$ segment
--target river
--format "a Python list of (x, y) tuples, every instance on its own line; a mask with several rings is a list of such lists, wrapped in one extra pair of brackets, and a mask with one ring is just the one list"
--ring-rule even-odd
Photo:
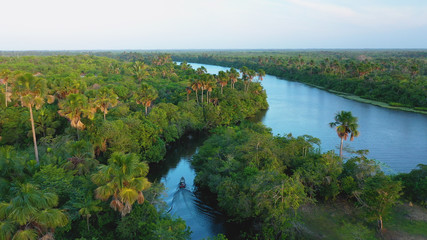
[[(408, 172), (413, 169), (420, 163), (427, 164), (427, 115), (382, 108), (373, 105), (357, 102), (340, 97), (326, 91), (299, 83), (285, 80), (267, 74), (262, 83), (267, 92), (269, 108), (260, 118), (263, 123), (272, 129), (273, 135), (291, 133), (295, 136), (307, 134), (318, 138), (322, 141), (321, 148), (323, 152), (330, 150), (338, 151), (339, 139), (334, 129), (329, 128), (328, 123), (333, 121), (334, 115), (340, 110), (351, 111), (359, 120), (359, 126), (360, 136), (351, 142), (347, 141), (345, 147), (350, 150), (369, 149), (369, 157), (377, 160), (385, 171), (389, 173)], [(191, 165), (191, 158), (203, 141), (206, 136), (188, 136), (168, 152), (165, 162), (150, 170), (151, 180), (157, 180), (163, 183), (166, 188), (164, 200), (171, 208), (169, 212), (184, 219), (193, 231), (192, 238), (196, 240), (222, 233), (232, 234), (236, 229), (228, 226), (219, 212), (195, 196), (193, 192), (193, 183), (195, 172)], [(220, 70), (225, 71), (230, 68), (211, 65), (190, 63), (194, 69), (204, 65), (209, 74), (217, 74)], [(178, 189), (178, 182), (183, 175), (188, 185), (186, 189)], [(343, 156), (349, 156), (348, 152)]]

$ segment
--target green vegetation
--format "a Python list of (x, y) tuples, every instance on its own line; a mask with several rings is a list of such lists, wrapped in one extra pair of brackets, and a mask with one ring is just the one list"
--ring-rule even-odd
[[(316, 239), (326, 235), (328, 239), (375, 239), (377, 235), (386, 232), (382, 226), (392, 226), (398, 217), (394, 213), (402, 193), (402, 184), (397, 178), (410, 177), (404, 174), (394, 177), (385, 175), (375, 161), (366, 158), (367, 150), (356, 151), (354, 157), (344, 160), (333, 152), (320, 153), (318, 149), (320, 143), (318, 139), (306, 135), (295, 138), (291, 134), (283, 136), (273, 136), (267, 128), (260, 124), (245, 122), (236, 127), (218, 127), (199, 150), (193, 161), (197, 174), (196, 181), (201, 191), (208, 190), (215, 194), (219, 206), (229, 217), (231, 221), (243, 222), (250, 225), (244, 235), (246, 239), (273, 239), (304, 238)], [(416, 178), (412, 181), (425, 181), (418, 172), (413, 172), (410, 176)], [(417, 230), (405, 232), (405, 227), (395, 228), (408, 234), (423, 234)], [(412, 182), (404, 181), (403, 185), (419, 186)], [(334, 210), (330, 206), (344, 206)], [(345, 116), (350, 116), (354, 120), (350, 113), (343, 112)], [(417, 222), (421, 227), (426, 222)], [(346, 209), (353, 213), (343, 213)], [(358, 129), (356, 127), (346, 135)], [(337, 216), (330, 217), (331, 212)]]
[(174, 60), (218, 65), (239, 68), (246, 66), (254, 69), (263, 68), (267, 74), (321, 87), (333, 91), (357, 96), (366, 99), (382, 102), (391, 107), (405, 109), (410, 108), (423, 112), (427, 106), (426, 90), (427, 82), (427, 64), (426, 60), (427, 52), (422, 50), (361, 50), (321, 51), (317, 50), (283, 51), (261, 51), (217, 51), (173, 52)]
[[(69, 56), (50, 56), (0, 57), (0, 232), (0, 239), (104, 239), (188, 239), (191, 232), (183, 220), (174, 218), (166, 213), (158, 196), (162, 190), (161, 185), (147, 181), (148, 163), (157, 163), (163, 160), (167, 145), (192, 132), (206, 131), (215, 127), (236, 124), (268, 107), (265, 93), (259, 83), (246, 84), (235, 75), (235, 87), (226, 87), (230, 78), (224, 71), (218, 76), (211, 75), (200, 69), (196, 70), (185, 64), (178, 65), (172, 62), (169, 55), (143, 56), (139, 54), (125, 53), (112, 58), (83, 55)], [(190, 95), (188, 88), (197, 92)]]
[[(386, 52), (370, 52), (362, 58), (359, 52), (320, 53), (271, 52), (272, 56), (235, 53), (234, 57), (226, 57), (232, 53), (210, 55), (180, 54), (177, 58), (237, 67), (214, 75), (207, 74), (206, 68), (192, 69), (185, 61), (179, 65), (172, 62), (170, 55), (127, 53), (120, 54), (98, 53), (100, 55), (0, 57), (0, 239), (168, 239), (189, 239), (191, 231), (183, 220), (169, 215), (159, 197), (164, 186), (147, 181), (148, 163), (155, 164), (163, 160), (168, 146), (187, 134), (200, 131), (212, 133), (195, 156), (192, 163), (197, 172), (196, 182), (200, 191), (208, 191), (231, 222), (244, 223), (247, 227), (241, 237), (247, 239), (285, 239), (292, 238), (315, 239), (374, 239), (380, 236), (426, 236), (426, 216), (427, 170), (424, 164), (409, 173), (390, 176), (384, 174), (375, 161), (366, 157), (367, 150), (356, 151), (351, 159), (344, 159), (333, 152), (320, 153), (320, 139), (307, 135), (296, 137), (291, 135), (275, 136), (262, 124), (249, 122), (245, 119), (268, 107), (265, 92), (260, 83), (266, 73), (278, 75), (340, 91), (391, 103), (395, 106), (425, 108), (425, 52), (411, 51), (390, 55)], [(358, 136), (357, 118), (343, 111), (336, 115), (330, 127), (335, 127), (341, 141)], [(411, 201), (410, 206), (398, 204), (400, 200)], [(211, 239), (227, 239), (223, 234)]]

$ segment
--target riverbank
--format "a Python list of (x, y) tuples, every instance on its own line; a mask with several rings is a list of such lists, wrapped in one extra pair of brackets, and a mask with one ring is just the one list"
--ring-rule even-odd
[[(254, 69), (263, 68), (267, 74), (289, 80), (315, 86), (348, 99), (385, 108), (423, 114), (427, 114), (424, 86), (427, 79), (425, 75), (412, 75), (404, 68), (407, 58), (397, 58), (401, 62), (395, 63), (396, 67), (390, 67), (388, 55), (374, 55), (370, 61), (361, 61), (353, 56), (347, 56), (342, 53), (335, 53), (334, 59), (330, 59), (328, 55), (321, 53), (311, 53), (307, 56), (282, 53), (281, 58), (259, 53), (257, 57), (246, 55), (238, 55), (228, 52), (222, 53), (200, 53), (176, 54), (171, 57), (181, 61), (196, 62), (239, 68), (245, 66)], [(365, 69), (366, 73), (359, 70)]]
[[(323, 87), (308, 83), (298, 81), (294, 81), (300, 83), (326, 91), (341, 97), (351, 100), (363, 103), (365, 103), (385, 108), (394, 110), (398, 110), (410, 112), (423, 114), (427, 115), (427, 111), (417, 110), (412, 108), (391, 106), (390, 104), (383, 102), (367, 99), (363, 98), (359, 96), (333, 90)], [(294, 80), (290, 80), (288, 81), (292, 81)]]

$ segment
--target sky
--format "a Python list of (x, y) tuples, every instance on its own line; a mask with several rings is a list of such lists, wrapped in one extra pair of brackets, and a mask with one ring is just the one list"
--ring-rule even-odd
[(427, 0), (149, 0), (35, 0), (2, 0), (0, 6), (0, 50), (116, 50), (199, 49), (260, 49), (379, 48), (427, 48)]

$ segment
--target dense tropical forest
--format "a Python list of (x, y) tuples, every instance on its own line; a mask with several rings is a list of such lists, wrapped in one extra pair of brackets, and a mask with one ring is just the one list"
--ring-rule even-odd
[(225, 87), (230, 79), (227, 72), (216, 76), (210, 75), (202, 68), (196, 70), (185, 64), (178, 65), (173, 63), (169, 55), (146, 57), (136, 54), (123, 54), (118, 57), (123, 60), (86, 55), (68, 56), (0, 57), (1, 89), (0, 106), (0, 239), (119, 239), (188, 239), (191, 231), (182, 220), (173, 218), (167, 214), (159, 197), (163, 187), (159, 183), (150, 183), (146, 177), (149, 170), (148, 164), (162, 161), (169, 144), (191, 132), (206, 131), (217, 126), (233, 125), (268, 107), (265, 93), (259, 83), (234, 82), (233, 87)]
[(404, 107), (414, 109), (423, 112), (427, 111), (427, 52), (422, 50), (353, 50), (329, 51), (325, 50), (287, 51), (266, 51), (260, 50), (258, 51), (213, 51), (173, 52), (173, 58), (178, 61), (184, 61), (218, 65), (239, 68), (245, 66), (255, 69), (264, 69), (267, 74), (320, 87), (338, 93), (352, 99), (372, 103), (366, 100), (379, 101), (378, 105), (389, 107)]
[[(197, 173), (197, 192), (207, 192), (210, 199), (231, 222), (244, 225), (238, 239), (373, 239), (387, 236), (387, 229), (396, 229), (410, 236), (426, 236), (427, 222), (425, 218), (405, 218), (414, 209), (424, 212), (427, 205), (427, 165), (422, 164), (411, 172), (392, 176), (383, 173), (375, 160), (367, 158), (367, 150), (357, 150), (349, 160), (331, 151), (324, 153), (319, 151), (320, 140), (312, 136), (272, 135), (270, 128), (246, 119), (268, 108), (267, 97), (260, 83), (267, 72), (287, 77), (329, 88), (379, 100), (424, 109), (426, 105), (425, 90), (425, 52), (410, 52), (388, 56), (385, 52), (359, 60), (352, 59), (353, 53), (328, 53), (327, 61), (321, 53), (292, 53), (288, 56), (274, 54), (270, 57), (231, 53), (210, 55), (174, 54), (174, 59), (216, 64), (237, 67), (211, 76), (203, 67), (194, 70), (186, 61), (176, 65), (169, 54), (112, 53), (78, 54), (43, 56), (0, 56), (0, 239), (190, 239), (191, 230), (182, 219), (171, 216), (161, 198), (162, 184), (147, 181), (148, 168), (161, 162), (172, 144), (188, 134), (199, 132), (211, 134), (191, 161)], [(335, 131), (342, 142), (358, 136), (358, 119), (349, 112), (342, 111), (331, 117), (331, 131)], [(363, 65), (369, 65), (367, 73), (361, 75), (356, 71)], [(409, 70), (416, 65), (417, 69), (413, 75)], [(382, 98), (376, 93), (386, 89)], [(213, 239), (227, 239), (222, 234)], [(376, 63), (380, 69), (371, 70)], [(409, 62), (403, 67), (404, 58)]]

